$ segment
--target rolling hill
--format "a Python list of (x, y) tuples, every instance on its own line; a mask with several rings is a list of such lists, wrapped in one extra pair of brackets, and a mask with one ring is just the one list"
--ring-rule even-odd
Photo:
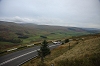
[(74, 36), (85, 35), (87, 34), (96, 33), (100, 32), (99, 30), (92, 30), (75, 27), (68, 27), (58, 26), (42, 25), (38, 25), (30, 23), (16, 23), (12, 22), (0, 21), (0, 47), (8, 48), (6, 47), (5, 46), (21, 44), (25, 44), (41, 41), (45, 39), (48, 40), (61, 40), (65, 38), (68, 38)]
[(0, 39), (2, 39), (6, 41), (9, 41), (13, 39), (27, 39), (33, 36), (34, 38), (38, 36), (38, 39), (40, 39), (39, 35), (40, 36), (45, 36), (49, 38), (47, 39), (51, 39), (48, 37), (52, 36), (52, 37), (57, 35), (60, 36), (58, 35), (62, 35), (66, 36), (64, 35), (71, 37), (69, 36), (74, 36), (87, 34), (97, 32), (97, 30), (88, 30), (80, 28), (74, 27), (69, 27), (55, 26), (43, 25), (39, 25), (28, 23), (21, 23), (21, 24), (10, 22), (0, 21)]

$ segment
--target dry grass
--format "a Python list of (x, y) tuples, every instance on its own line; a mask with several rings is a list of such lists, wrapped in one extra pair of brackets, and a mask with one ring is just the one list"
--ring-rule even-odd
[[(95, 39), (90, 39), (80, 43), (74, 47), (73, 48), (62, 55), (56, 58), (49, 63), (53, 63), (56, 65), (54, 66), (58, 66), (58, 64), (57, 63), (61, 61), (65, 61), (67, 59), (72, 61), (72, 60), (76, 59), (80, 59), (87, 58), (94, 54), (100, 53), (100, 48), (99, 50), (100, 44), (100, 38), (93, 38)], [(62, 66), (63, 66), (63, 65), (62, 64)]]
[[(44, 66), (49, 66), (50, 66), (53, 62), (54, 66), (99, 66), (100, 58), (100, 36), (97, 36), (93, 35), (95, 36), (90, 36), (86, 37), (85, 35), (85, 40), (72, 41), (70, 42), (68, 43), (60, 46), (57, 48), (53, 50), (52, 50), (51, 54), (46, 57), (45, 60)], [(35, 60), (33, 60), (29, 62), (22, 66), (42, 66), (44, 65), (41, 65), (40, 60), (39, 58)], [(70, 50), (68, 49), (69, 45), (69, 44), (70, 43), (71, 48)]]

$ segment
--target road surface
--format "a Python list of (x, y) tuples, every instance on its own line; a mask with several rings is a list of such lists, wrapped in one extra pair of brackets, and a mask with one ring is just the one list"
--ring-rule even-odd
[[(39, 50), (40, 46), (37, 46), (30, 48), (19, 51), (13, 53), (0, 57), (0, 66), (19, 66), (25, 62), (37, 56), (37, 50)], [(52, 49), (60, 45), (61, 44), (49, 44), (50, 49)]]

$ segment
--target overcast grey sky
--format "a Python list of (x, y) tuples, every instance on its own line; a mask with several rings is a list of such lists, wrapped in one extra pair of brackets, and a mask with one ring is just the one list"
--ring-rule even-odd
[(0, 3), (0, 20), (9, 21), (11, 21), (19, 23), (21, 22), (26, 23), (31, 23), (40, 24), (51, 25), (68, 26), (80, 27), (93, 28), (100, 28), (100, 0), (1, 0)]

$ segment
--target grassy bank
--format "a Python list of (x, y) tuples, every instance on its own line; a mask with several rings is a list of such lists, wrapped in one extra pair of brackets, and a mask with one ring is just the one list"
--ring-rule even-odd
[[(86, 36), (76, 37), (79, 38), (77, 41), (70, 41), (70, 42), (65, 44), (60, 46), (57, 48), (52, 50), (50, 55), (48, 55), (45, 59), (45, 60), (44, 64), (41, 64), (40, 59), (41, 58), (36, 58), (24, 64), (23, 66), (51, 66), (49, 65), (54, 64), (54, 66), (99, 66), (100, 64), (100, 35), (88, 35), (90, 36)], [(69, 43), (70, 43), (71, 48), (70, 49), (69, 51)], [(81, 38), (84, 38), (84, 40), (79, 39)]]

